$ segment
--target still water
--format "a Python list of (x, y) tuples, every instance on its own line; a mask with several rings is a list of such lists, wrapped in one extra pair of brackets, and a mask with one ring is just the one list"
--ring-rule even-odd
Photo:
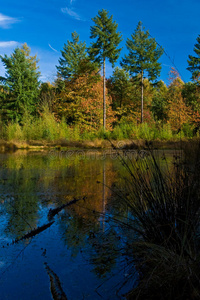
[[(130, 283), (125, 285), (120, 289), (127, 277), (131, 276), (130, 272), (126, 267), (124, 256), (120, 254), (120, 250), (127, 237), (122, 238), (122, 232), (117, 222), (113, 222), (111, 217), (123, 214), (122, 219), (126, 213), (117, 210), (112, 204), (115, 197), (114, 187), (120, 184), (125, 171), (116, 154), (107, 152), (101, 153), (97, 151), (72, 151), (53, 151), (36, 153), (23, 151), (10, 154), (0, 154), (0, 299), (17, 300), (32, 299), (36, 300), (56, 299), (55, 292), (60, 295), (60, 299), (67, 299), (71, 300), (82, 299), (94, 300), (103, 299), (125, 299), (123, 295), (130, 289)], [(67, 206), (67, 204), (74, 199), (79, 200)], [(56, 213), (51, 217), (49, 211)], [(132, 278), (131, 286), (136, 279)], [(39, 231), (33, 230), (39, 227)], [(109, 237), (105, 234), (109, 231)], [(32, 233), (26, 236), (28, 232)]]

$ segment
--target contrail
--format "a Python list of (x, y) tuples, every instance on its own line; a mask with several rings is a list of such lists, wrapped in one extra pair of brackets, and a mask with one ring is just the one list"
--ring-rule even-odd
[(55, 49), (49, 44), (48, 45), (53, 51), (58, 53), (59, 52)]

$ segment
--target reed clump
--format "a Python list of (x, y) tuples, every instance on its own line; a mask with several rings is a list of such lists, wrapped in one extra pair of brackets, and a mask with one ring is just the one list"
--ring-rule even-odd
[(129, 174), (126, 180), (126, 194), (121, 195), (121, 203), (129, 212), (129, 217), (127, 221), (129, 229), (129, 237), (126, 242), (125, 253), (129, 256), (128, 263), (129, 272), (137, 273), (138, 279), (135, 283), (132, 290), (126, 295), (127, 299), (194, 299), (200, 299), (200, 147), (198, 145), (192, 159), (188, 160), (184, 152), (175, 153), (173, 161), (169, 162), (164, 155), (157, 157), (155, 151), (149, 150), (148, 155), (144, 159), (136, 160), (122, 160)]

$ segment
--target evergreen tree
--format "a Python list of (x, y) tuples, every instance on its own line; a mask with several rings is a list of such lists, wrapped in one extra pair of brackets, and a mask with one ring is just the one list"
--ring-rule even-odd
[(143, 121), (143, 98), (144, 88), (143, 79), (147, 76), (150, 81), (154, 81), (159, 75), (161, 70), (161, 66), (158, 60), (163, 53), (163, 49), (161, 47), (157, 47), (157, 44), (154, 38), (150, 37), (149, 31), (144, 31), (145, 27), (142, 27), (142, 22), (139, 22), (135, 31), (131, 36), (131, 39), (128, 38), (126, 44), (129, 54), (125, 56), (121, 63), (122, 67), (129, 71), (132, 76), (138, 75), (139, 74), (141, 82), (141, 124)]
[(89, 49), (89, 54), (92, 59), (100, 64), (103, 64), (103, 126), (106, 130), (106, 105), (105, 88), (106, 90), (105, 81), (105, 65), (106, 57), (113, 66), (117, 60), (119, 56), (121, 49), (117, 49), (118, 46), (121, 40), (121, 35), (117, 31), (118, 24), (113, 20), (113, 16), (108, 17), (108, 11), (103, 9), (100, 11), (98, 11), (98, 15), (91, 20), (96, 24), (91, 27), (91, 34), (90, 38), (97, 40), (92, 43)]
[(108, 79), (107, 83), (108, 91), (111, 96), (113, 100), (113, 109), (121, 108), (127, 99), (128, 98), (130, 98), (130, 94), (133, 86), (130, 80), (130, 77), (128, 72), (121, 68), (117, 67), (116, 67), (114, 71), (112, 76)]
[(182, 95), (187, 105), (191, 107), (193, 111), (198, 112), (200, 112), (200, 85), (196, 82), (187, 82), (189, 83), (185, 83), (182, 90)]
[(85, 42), (79, 42), (79, 36), (75, 31), (71, 34), (72, 38), (72, 41), (67, 41), (67, 44), (64, 44), (63, 50), (61, 50), (62, 57), (60, 58), (59, 59), (59, 66), (56, 66), (56, 67), (58, 71), (58, 75), (63, 79), (69, 79), (77, 75), (79, 71), (80, 61), (87, 59), (86, 46)]
[(39, 78), (40, 74), (37, 70), (37, 61), (35, 55), (34, 57), (30, 56), (30, 50), (26, 45), (26, 52), (23, 44), (22, 48), (16, 48), (9, 58), (7, 55), (0, 57), (4, 66), (6, 70), (5, 78), (1, 78), (4, 84), (4, 92), (5, 98), (1, 106), (1, 112), (3, 116), (7, 119), (16, 119), (20, 120), (25, 110), (26, 112), (33, 114), (36, 110), (36, 104), (38, 100), (39, 88)]
[(194, 47), (194, 51), (197, 56), (195, 56), (189, 55), (188, 65), (189, 65), (187, 69), (188, 70), (192, 73), (192, 79), (194, 80), (198, 78), (200, 74), (200, 34), (197, 38), (197, 42)]

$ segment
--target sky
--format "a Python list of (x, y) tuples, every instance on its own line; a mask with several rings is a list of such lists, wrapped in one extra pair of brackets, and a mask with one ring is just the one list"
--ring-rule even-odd
[[(94, 24), (92, 18), (96, 16), (101, 9), (106, 9), (118, 25), (118, 31), (122, 33), (123, 40), (120, 45), (122, 49), (120, 57), (115, 65), (120, 67), (120, 59), (126, 54), (128, 54), (126, 47), (126, 40), (131, 37), (135, 30), (139, 21), (141, 21), (146, 30), (149, 30), (150, 35), (164, 48), (165, 52), (159, 61), (162, 67), (161, 75), (159, 79), (168, 84), (169, 72), (172, 66), (177, 69), (183, 81), (188, 82), (191, 78), (191, 73), (186, 69), (188, 65), (187, 60), (189, 55), (195, 55), (193, 51), (196, 40), (200, 32), (200, 20), (199, 16), (200, 8), (200, 0), (135, 0), (47, 0), (34, 0), (30, 1), (24, 0), (0, 0), (0, 55), (10, 55), (17, 46), (19, 47), (26, 42), (31, 49), (31, 55), (37, 54), (41, 75), (40, 80), (44, 82), (47, 81), (53, 82), (56, 77), (56, 66), (61, 55), (60, 51), (68, 40), (71, 40), (71, 32), (76, 31), (80, 36), (80, 40), (85, 41), (88, 48), (91, 42), (90, 35), (90, 29)], [(106, 63), (106, 78), (112, 75), (112, 68), (110, 64)], [(0, 65), (0, 76), (4, 75), (5, 71), (1, 62)]]

